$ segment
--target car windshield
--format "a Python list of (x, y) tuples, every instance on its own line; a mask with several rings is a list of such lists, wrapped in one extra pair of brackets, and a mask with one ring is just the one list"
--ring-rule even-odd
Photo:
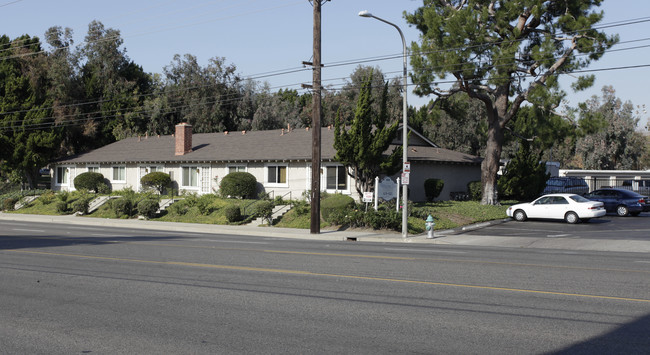
[(590, 200), (582, 196), (578, 195), (573, 195), (569, 196), (569, 198), (577, 202), (590, 202)]

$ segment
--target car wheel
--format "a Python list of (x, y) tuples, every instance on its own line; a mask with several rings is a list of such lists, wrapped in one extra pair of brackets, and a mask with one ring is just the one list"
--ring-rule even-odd
[(517, 221), (522, 222), (526, 220), (527, 218), (526, 213), (522, 210), (516, 210), (513, 215), (514, 219)]
[(565, 216), (565, 221), (570, 224), (575, 224), (579, 222), (580, 220), (577, 214), (573, 212), (567, 212)]
[(618, 216), (624, 217), (628, 215), (629, 211), (627, 207), (623, 205), (619, 205), (616, 209), (616, 212)]

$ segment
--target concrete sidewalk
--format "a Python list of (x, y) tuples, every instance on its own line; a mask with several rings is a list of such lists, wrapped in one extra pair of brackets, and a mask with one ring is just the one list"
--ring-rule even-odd
[(316, 240), (403, 243), (500, 247), (600, 251), (631, 252), (650, 252), (650, 241), (629, 240), (581, 239), (518, 237), (508, 237), (488, 235), (467, 235), (462, 232), (479, 229), (498, 223), (503, 223), (509, 220), (504, 220), (482, 223), (453, 230), (436, 231), (434, 239), (427, 239), (425, 235), (418, 235), (402, 238), (401, 233), (395, 232), (367, 230), (335, 230), (321, 229), (321, 234), (311, 234), (309, 230), (288, 228), (202, 224), (167, 222), (141, 220), (105, 219), (67, 215), (63, 216), (35, 215), (0, 212), (0, 222), (7, 221), (35, 222), (95, 226), (106, 226), (135, 229), (146, 229), (217, 234), (224, 234)]

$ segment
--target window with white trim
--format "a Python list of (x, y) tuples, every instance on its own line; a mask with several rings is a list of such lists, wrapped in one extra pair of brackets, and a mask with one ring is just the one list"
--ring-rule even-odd
[(181, 184), (182, 187), (194, 187), (194, 188), (198, 187), (199, 173), (199, 166), (186, 166), (182, 167), (182, 171)]
[(287, 165), (267, 165), (267, 183), (272, 184), (287, 184)]
[(87, 171), (89, 172), (93, 172), (100, 173), (100, 167), (98, 166), (87, 166)]
[(124, 166), (116, 166), (112, 167), (111, 181), (114, 182), (125, 182), (126, 180), (126, 167)]
[(69, 168), (67, 167), (57, 167), (56, 170), (56, 184), (59, 185), (68, 185), (69, 175)]
[(247, 166), (245, 165), (229, 165), (228, 168), (228, 173), (239, 172), (246, 172), (247, 170)]
[(348, 190), (348, 181), (347, 170), (345, 166), (326, 166), (326, 190), (334, 190), (341, 191)]

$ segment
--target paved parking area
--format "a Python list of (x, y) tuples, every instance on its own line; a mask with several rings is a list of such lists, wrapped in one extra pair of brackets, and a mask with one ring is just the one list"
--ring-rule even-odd
[(487, 235), (505, 237), (555, 238), (605, 239), (612, 240), (641, 240), (650, 241), (650, 213), (643, 213), (636, 217), (621, 217), (609, 214), (603, 217), (576, 224), (569, 224), (563, 221), (539, 220), (529, 220), (522, 222), (510, 221), (463, 233), (465, 235)]

